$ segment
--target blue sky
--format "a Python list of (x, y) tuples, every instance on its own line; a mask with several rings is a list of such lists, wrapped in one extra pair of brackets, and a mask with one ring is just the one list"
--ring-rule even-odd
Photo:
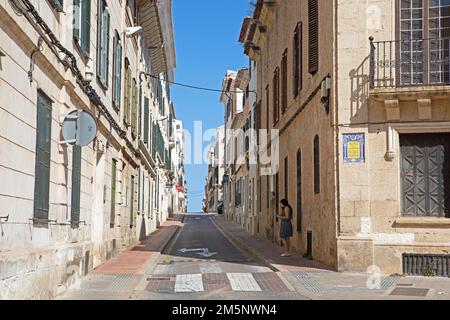
[[(175, 81), (183, 83), (211, 88), (220, 89), (222, 81), (227, 69), (237, 70), (248, 65), (248, 58), (243, 53), (242, 45), (238, 43), (238, 39), (243, 18), (252, 12), (248, 0), (173, 0), (174, 31), (177, 60), (177, 67), (175, 71)], [(198, 91), (173, 85), (171, 91), (177, 118), (183, 121), (183, 126), (193, 134), (194, 121), (202, 121), (204, 130), (217, 127), (223, 124), (224, 106), (219, 102), (220, 93)], [(186, 165), (189, 202), (189, 211), (200, 211), (204, 192), (204, 184), (207, 171), (207, 165)], [(203, 145), (208, 146), (207, 141)]]

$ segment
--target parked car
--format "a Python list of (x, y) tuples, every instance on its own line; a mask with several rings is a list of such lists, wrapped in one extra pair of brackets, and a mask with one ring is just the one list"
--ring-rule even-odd
[(223, 202), (219, 202), (218, 206), (217, 207), (217, 213), (219, 214), (223, 214)]

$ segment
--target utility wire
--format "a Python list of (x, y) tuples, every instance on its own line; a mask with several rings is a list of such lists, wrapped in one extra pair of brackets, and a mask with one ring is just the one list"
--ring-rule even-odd
[[(145, 74), (146, 76), (159, 80), (164, 81), (171, 84), (187, 88), (198, 90), (213, 92), (226, 93), (243, 93), (246, 91), (228, 91), (219, 89), (215, 89), (197, 86), (181, 83), (168, 80), (164, 79), (162, 79), (158, 76), (146, 73)], [(255, 93), (256, 95), (256, 91), (250, 89), (249, 93)]]

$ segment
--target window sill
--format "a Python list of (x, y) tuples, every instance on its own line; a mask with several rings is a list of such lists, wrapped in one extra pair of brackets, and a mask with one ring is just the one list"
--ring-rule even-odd
[(450, 218), (416, 217), (402, 217), (396, 219), (394, 223), (394, 227), (401, 228), (450, 228)]

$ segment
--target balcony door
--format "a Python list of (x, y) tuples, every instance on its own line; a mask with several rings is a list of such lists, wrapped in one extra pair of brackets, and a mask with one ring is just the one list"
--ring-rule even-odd
[(450, 1), (446, 0), (398, 0), (398, 40), (400, 65), (398, 77), (401, 85), (414, 85), (443, 84), (450, 83), (450, 67), (449, 62), (450, 40)]

